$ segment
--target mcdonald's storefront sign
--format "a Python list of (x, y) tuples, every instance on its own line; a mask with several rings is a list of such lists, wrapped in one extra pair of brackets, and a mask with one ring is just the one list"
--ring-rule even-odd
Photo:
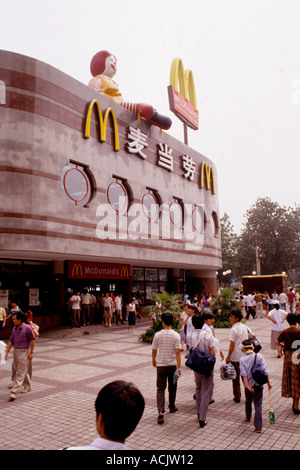
[(177, 117), (189, 127), (195, 130), (199, 129), (199, 112), (197, 108), (196, 92), (194, 82), (193, 74), (191, 70), (184, 70), (183, 63), (180, 58), (176, 58), (172, 62), (170, 74), (170, 84), (168, 89), (170, 109)]
[(113, 279), (126, 280), (130, 279), (130, 265), (120, 264), (109, 264), (88, 262), (68, 261), (68, 275), (69, 279)]

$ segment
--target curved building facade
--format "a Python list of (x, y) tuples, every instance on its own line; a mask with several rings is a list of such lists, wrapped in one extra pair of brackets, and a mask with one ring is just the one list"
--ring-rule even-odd
[(173, 137), (142, 120), (134, 114), (60, 71), (40, 61), (7, 51), (0, 51), (0, 191), (1, 195), (0, 228), (0, 302), (7, 307), (13, 299), (24, 308), (30, 307), (46, 327), (66, 320), (66, 299), (72, 290), (87, 288), (97, 292), (120, 290), (126, 299), (134, 292), (146, 299), (155, 291), (190, 292), (216, 292), (216, 270), (221, 267), (221, 241), (219, 223), (217, 172), (212, 161)]

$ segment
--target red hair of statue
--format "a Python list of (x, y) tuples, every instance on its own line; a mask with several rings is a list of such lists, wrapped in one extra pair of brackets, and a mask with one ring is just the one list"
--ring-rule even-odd
[(114, 55), (109, 52), (104, 50), (99, 52), (94, 55), (91, 61), (90, 66), (90, 70), (93, 77), (100, 75), (104, 72), (105, 68), (105, 62), (107, 57), (111, 56), (115, 57)]

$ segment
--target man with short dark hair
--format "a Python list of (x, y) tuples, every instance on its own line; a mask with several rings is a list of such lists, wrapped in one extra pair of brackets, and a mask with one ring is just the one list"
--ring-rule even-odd
[(177, 382), (173, 380), (176, 369), (181, 376), (181, 350), (180, 335), (172, 329), (173, 321), (173, 315), (167, 312), (162, 314), (161, 320), (162, 320), (163, 329), (155, 334), (152, 343), (152, 364), (157, 370), (157, 397), (158, 419), (158, 424), (162, 424), (164, 421), (165, 403), (165, 391), (168, 381), (169, 403), (170, 414), (175, 412), (179, 409), (175, 406), (177, 387)]
[(16, 398), (16, 393), (23, 384), (24, 388), (23, 393), (29, 392), (31, 389), (31, 383), (30, 376), (28, 372), (28, 362), (32, 360), (35, 342), (35, 336), (31, 327), (25, 323), (26, 317), (22, 312), (18, 312), (13, 315), (13, 322), (14, 326), (8, 343), (5, 356), (5, 360), (7, 360), (8, 354), (12, 346), (14, 348), (15, 378), (10, 397), (10, 401), (14, 401)]
[(252, 375), (252, 370), (255, 362), (260, 369), (267, 377), (267, 381), (269, 389), (272, 388), (269, 379), (269, 374), (266, 363), (263, 356), (259, 353), (255, 355), (253, 346), (251, 341), (246, 339), (242, 343), (242, 350), (244, 354), (240, 359), (240, 372), (245, 388), (245, 398), (246, 400), (245, 405), (246, 421), (250, 422), (252, 411), (252, 402), (254, 402), (255, 415), (254, 420), (255, 431), (260, 434), (263, 424), (262, 404), (263, 400), (263, 385), (256, 382), (255, 381)]
[(295, 293), (291, 287), (287, 294), (288, 301), (290, 310), (290, 313), (294, 313), (295, 301), (295, 297), (296, 297)]
[(78, 289), (75, 294), (69, 299), (69, 302), (71, 306), (72, 311), (71, 322), (71, 328), (75, 327), (74, 326), (79, 328), (80, 326), (80, 321), (81, 301), (80, 292)]
[(226, 363), (231, 362), (234, 367), (236, 371), (236, 378), (232, 380), (234, 401), (237, 403), (239, 403), (241, 399), (240, 372), (239, 361), (243, 354), (242, 349), (242, 342), (249, 338), (249, 332), (252, 333), (250, 329), (246, 325), (241, 323), (242, 317), (241, 311), (237, 310), (232, 310), (230, 316), (230, 321), (233, 325), (230, 331), (229, 338), (229, 347), (228, 354), (226, 358)]
[(117, 380), (106, 385), (101, 389), (95, 402), (96, 416), (96, 426), (99, 436), (89, 446), (74, 447), (70, 447), (64, 450), (127, 450), (125, 443), (126, 438), (134, 431), (142, 416), (144, 411), (145, 403), (143, 396), (134, 384), (121, 380)]

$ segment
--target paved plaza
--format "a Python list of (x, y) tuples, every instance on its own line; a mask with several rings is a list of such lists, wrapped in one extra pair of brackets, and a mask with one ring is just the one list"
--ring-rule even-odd
[[(96, 436), (94, 402), (100, 388), (112, 380), (123, 379), (134, 382), (143, 394), (146, 404), (143, 417), (137, 428), (126, 442), (130, 450), (268, 450), (300, 450), (300, 416), (295, 416), (292, 411), (292, 399), (281, 398), (281, 378), (283, 358), (277, 360), (276, 351), (270, 351), (271, 323), (265, 318), (246, 321), (263, 345), (263, 353), (270, 371), (272, 405), (275, 413), (276, 424), (269, 424), (269, 395), (266, 385), (264, 392), (264, 426), (261, 434), (255, 433), (253, 423), (245, 422), (244, 399), (238, 404), (233, 401), (231, 381), (221, 381), (219, 373), (221, 361), (219, 356), (215, 368), (214, 404), (210, 405), (207, 417), (208, 424), (201, 430), (197, 421), (194, 396), (194, 373), (184, 366), (184, 353), (182, 353), (182, 374), (178, 383), (177, 405), (179, 409), (174, 415), (166, 412), (164, 425), (157, 425), (156, 392), (156, 371), (151, 364), (151, 345), (139, 342), (138, 338), (150, 323), (147, 319), (138, 320), (135, 333), (128, 333), (126, 324), (108, 328), (97, 325), (72, 330), (65, 327), (42, 333), (36, 344), (33, 367), (32, 392), (18, 395), (14, 402), (9, 402), (9, 389), (12, 352), (9, 356), (7, 364), (3, 365), (0, 381), (0, 425), (1, 433), (0, 450), (57, 450), (65, 447), (89, 444)], [(222, 352), (227, 353), (229, 329), (216, 329), (216, 336), (220, 340)]]

